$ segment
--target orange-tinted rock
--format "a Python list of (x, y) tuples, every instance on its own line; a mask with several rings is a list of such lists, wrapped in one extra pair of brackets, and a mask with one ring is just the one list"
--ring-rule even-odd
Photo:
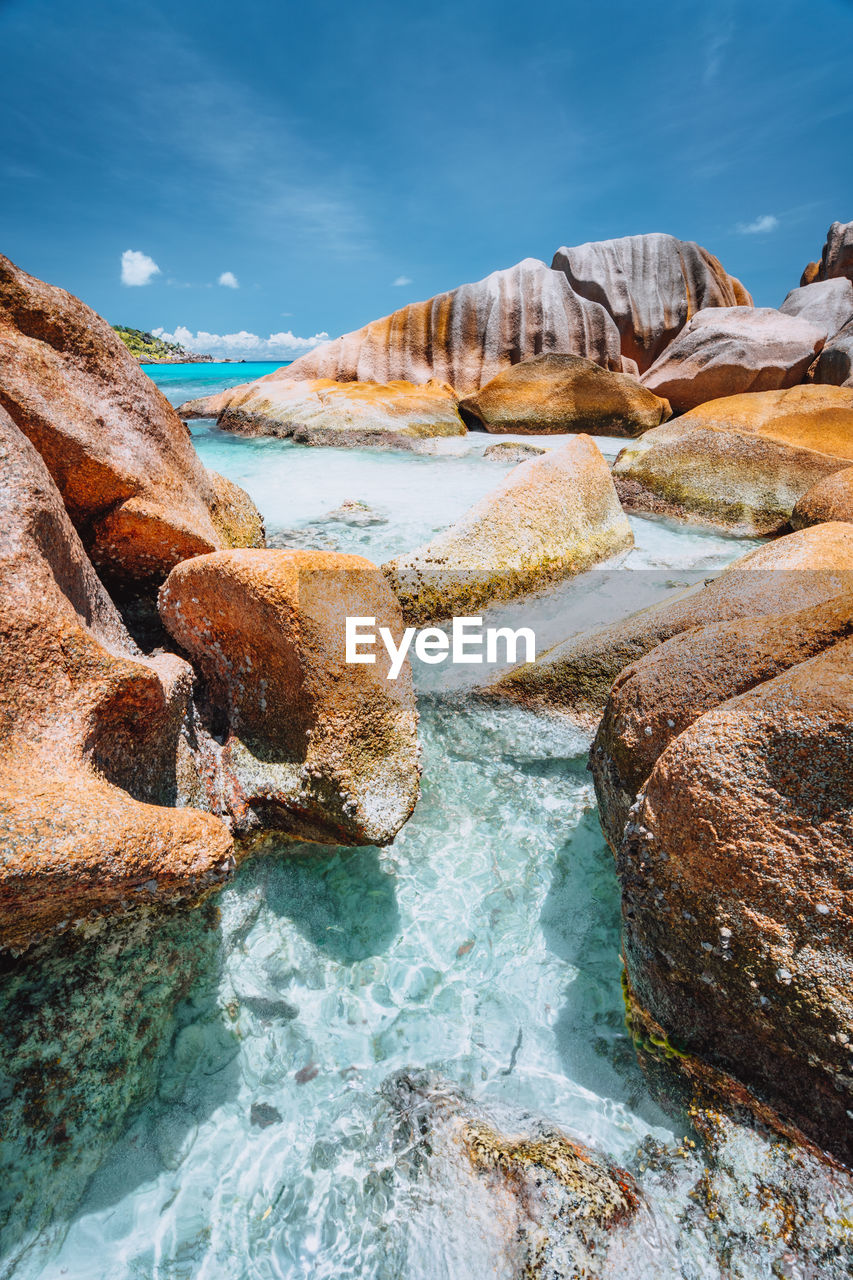
[(0, 744), (0, 948), (23, 949), (38, 937), (88, 916), (137, 905), (195, 897), (228, 874), (232, 839), (221, 821), (193, 810), (160, 807), (175, 802), (179, 764), (179, 729), (191, 692), (192, 674), (187, 664), (172, 654), (145, 661), (133, 645), (91, 565), (40, 456), (0, 408), (0, 586), (5, 604), (0, 617)]
[(669, 400), (674, 412), (684, 412), (710, 400), (749, 392), (770, 391), (794, 386), (802, 380), (826, 341), (827, 329), (797, 316), (788, 315), (772, 308), (715, 307), (697, 313), (642, 377), (643, 385), (656, 394)]
[(606, 462), (590, 437), (580, 434), (545, 455), (517, 465), (496, 488), (482, 498), (455, 523), (424, 546), (394, 559), (382, 566), (402, 606), (405, 621), (418, 625), (455, 615), (469, 615), (493, 601), (509, 600), (584, 571), (634, 544), (633, 535), (618, 500)]
[(116, 583), (158, 581), (181, 559), (229, 545), (219, 523), (217, 494), (180, 419), (108, 324), (74, 296), (31, 277), (0, 256), (0, 403), (38, 450), (59, 489), (70, 516), (98, 570)]
[(853, 593), (810, 608), (782, 615), (717, 622), (683, 632), (660, 645), (621, 672), (612, 687), (590, 756), (603, 830), (612, 848), (618, 847), (632, 805), (660, 755), (676, 737), (709, 710), (808, 659), (841, 640), (853, 637)]
[(541, 355), (512, 366), (460, 403), (460, 411), (465, 418), (483, 426), (488, 432), (539, 433), (588, 433), (607, 436), (636, 435), (665, 421), (671, 414), (669, 404), (646, 390), (631, 376), (604, 369), (590, 360), (576, 355)]
[(850, 911), (853, 880), (853, 641), (846, 641), (702, 715), (669, 745), (657, 762), (624, 835), (617, 861), (623, 892), (624, 951), (631, 997), (680, 1048), (734, 1077), (828, 1151), (849, 1163), (853, 1160), (853, 1074), (850, 1069), (853, 1034), (853, 954)]
[(829, 229), (820, 262), (808, 264), (801, 280), (801, 285), (842, 277), (853, 280), (853, 222), (844, 223), (834, 222)]
[[(599, 718), (612, 684), (622, 670), (671, 637), (689, 629), (724, 620), (791, 613), (853, 591), (853, 526), (832, 522), (783, 536), (734, 562), (709, 585), (698, 584), (608, 626), (574, 635), (536, 658), (536, 662), (514, 668), (488, 688), (492, 696), (509, 698), (527, 705), (560, 710), (585, 719)], [(630, 591), (630, 574), (626, 574), (625, 591)]]
[(614, 467), (614, 477), (623, 503), (632, 511), (648, 511), (688, 519), (748, 535), (777, 533), (788, 526), (795, 504), (817, 481), (853, 462), (853, 389), (805, 385), (782, 391), (752, 393), (713, 400), (650, 432), (622, 451)]
[(853, 387), (853, 319), (828, 340), (810, 372), (813, 383), (849, 387)]
[(410, 382), (337, 382), (327, 379), (291, 379), (288, 367), (253, 383), (243, 385), (209, 398), (190, 402), (178, 410), (184, 417), (217, 417), (220, 428), (244, 435), (269, 435), (311, 445), (343, 447), (368, 446), (418, 448), (418, 441), (435, 437), (465, 436), (467, 430), (458, 412), (455, 392), (445, 384), (431, 382), (417, 386)]
[(418, 795), (416, 715), (410, 669), (406, 664), (396, 680), (388, 680), (388, 654), (378, 640), (374, 665), (345, 663), (345, 621), (348, 616), (373, 617), (399, 640), (402, 627), (399, 608), (378, 568), (361, 557), (324, 552), (248, 550), (216, 553), (184, 562), (172, 572), (160, 592), (160, 614), (177, 642), (191, 655), (205, 678), (209, 726), (216, 730), (216, 739), (199, 730), (209, 806), (230, 815), (238, 832), (251, 833), (265, 827), (278, 828), (293, 837), (335, 844), (387, 844), (410, 816)]
[(835, 472), (819, 481), (801, 497), (792, 512), (791, 523), (796, 530), (830, 521), (840, 521), (853, 523), (853, 467)]
[(640, 372), (645, 372), (697, 311), (714, 307), (750, 306), (753, 300), (740, 282), (725, 271), (718, 259), (697, 244), (658, 232), (561, 248), (555, 255), (551, 267), (564, 272), (571, 286), (580, 295), (603, 305), (614, 318), (620, 333), (622, 354), (636, 362)]
[(289, 377), (386, 383), (400, 379), (422, 385), (432, 379), (449, 383), (460, 396), (470, 394), (514, 363), (542, 353), (556, 352), (586, 356), (604, 367), (623, 370), (618, 332), (609, 314), (598, 304), (577, 296), (562, 273), (553, 271), (536, 259), (525, 259), (514, 267), (495, 272), (478, 282), (464, 285), (423, 302), (412, 304), (307, 353), (287, 368)]

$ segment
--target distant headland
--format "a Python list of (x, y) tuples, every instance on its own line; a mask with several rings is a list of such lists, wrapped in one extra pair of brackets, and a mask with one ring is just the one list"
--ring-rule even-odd
[(140, 363), (167, 363), (212, 362), (214, 358), (209, 354), (199, 354), (188, 351), (178, 343), (168, 342), (148, 332), (120, 325), (112, 325), (113, 329)]

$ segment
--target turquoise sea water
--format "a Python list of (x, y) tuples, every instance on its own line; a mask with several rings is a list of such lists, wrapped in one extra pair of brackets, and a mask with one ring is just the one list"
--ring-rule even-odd
[[(672, 1151), (684, 1127), (652, 1099), (625, 1031), (620, 983), (618, 884), (598, 826), (582, 733), (551, 718), (478, 704), (461, 687), (453, 698), (425, 692), (420, 700), (424, 792), (413, 817), (389, 849), (332, 850), (286, 843), (244, 864), (230, 884), (200, 910), (168, 919), (124, 921), (7, 961), (0, 996), (0, 1113), (5, 1137), (0, 1195), (0, 1280), (511, 1280), (498, 1211), (471, 1198), (436, 1152), (425, 1167), (399, 1160), (384, 1082), (396, 1070), (430, 1067), (483, 1102), (499, 1102), (541, 1115), (634, 1169), (655, 1212), (659, 1232), (634, 1252), (624, 1280), (842, 1276), (841, 1269), (785, 1271), (759, 1196), (750, 1210), (742, 1190), (776, 1157), (744, 1131), (732, 1129), (714, 1217), (706, 1215), (694, 1195), (703, 1164), (682, 1149), (671, 1174), (647, 1172), (649, 1144)], [(237, 439), (200, 422), (191, 428), (203, 460), (250, 490), (275, 537), (361, 552), (376, 560), (415, 545), (493, 486), (506, 469), (484, 460), (479, 439), (463, 457), (431, 458), (399, 453), (306, 448), (279, 441)], [(743, 553), (748, 544), (646, 521), (635, 521), (637, 548), (617, 567), (581, 579), (552, 626), (588, 611), (615, 617), (634, 602), (627, 580), (650, 582), (654, 596), (673, 589), (691, 568), (706, 571)], [(156, 366), (150, 373), (175, 403), (257, 375), (257, 365)], [(328, 516), (346, 498), (368, 502), (381, 523), (353, 527)]]

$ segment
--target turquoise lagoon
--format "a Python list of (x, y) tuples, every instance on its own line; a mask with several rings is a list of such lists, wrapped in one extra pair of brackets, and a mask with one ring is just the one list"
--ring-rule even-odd
[[(843, 1276), (844, 1259), (818, 1238), (789, 1265), (758, 1183), (779, 1180), (778, 1153), (743, 1128), (728, 1126), (724, 1157), (705, 1175), (716, 1188), (716, 1213), (704, 1213), (694, 1193), (704, 1166), (692, 1148), (680, 1145), (686, 1123), (661, 1110), (638, 1067), (625, 1025), (620, 980), (618, 884), (598, 823), (583, 734), (558, 720), (474, 702), (462, 682), (456, 689), (422, 689), (423, 794), (413, 817), (389, 849), (332, 850), (287, 844), (244, 864), (215, 900), (184, 916), (101, 925), (6, 964), (0, 1007), (0, 1113), (5, 1141), (0, 1196), (0, 1278), (20, 1280), (510, 1280), (512, 1265), (491, 1246), (497, 1220), (439, 1165), (400, 1164), (382, 1083), (397, 1070), (428, 1067), (479, 1099), (543, 1116), (634, 1170), (654, 1211), (657, 1228), (634, 1255), (625, 1280)], [(458, 456), (305, 448), (281, 441), (230, 438), (209, 422), (191, 428), (203, 461), (246, 487), (262, 510), (273, 540), (357, 551), (377, 561), (414, 545), (455, 518), (507, 470), (481, 457), (488, 439), (471, 436)], [(620, 565), (573, 584), (558, 608), (541, 605), (542, 626), (557, 635), (566, 620), (618, 615), (744, 553), (744, 543), (637, 519), (636, 548)], [(174, 403), (258, 376), (259, 365), (152, 366), (150, 373)], [(349, 525), (329, 516), (347, 498), (368, 503), (377, 523)], [(796, 1194), (829, 1203), (837, 1192), (818, 1181)]]

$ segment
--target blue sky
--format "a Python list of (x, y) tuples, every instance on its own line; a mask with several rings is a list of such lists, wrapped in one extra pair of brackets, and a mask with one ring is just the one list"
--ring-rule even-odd
[(422, 6), (376, 1), (226, 4), (216, 0), (124, 4), (121, 0), (0, 0), (0, 248), (28, 271), (70, 289), (114, 322), (175, 332), (336, 335), (401, 306), (532, 255), (549, 261), (559, 245), (657, 229), (700, 241), (765, 304), (777, 305), (821, 247), (830, 221), (853, 219), (853, 5), (847, 0), (800, 0), (583, 4), (545, 0), (529, 8), (496, 0), (445, 0)]

